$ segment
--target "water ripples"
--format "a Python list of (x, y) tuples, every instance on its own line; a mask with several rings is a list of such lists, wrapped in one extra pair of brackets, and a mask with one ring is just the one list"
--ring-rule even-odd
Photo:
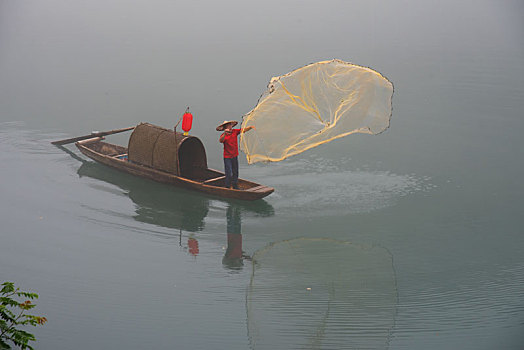
[(393, 337), (401, 343), (406, 339), (412, 339), (414, 334), (431, 335), (428, 340), (437, 344), (441, 342), (436, 338), (444, 336), (458, 338), (466, 335), (481, 337), (489, 334), (495, 328), (514, 328), (517, 324), (524, 325), (522, 317), (524, 309), (524, 265), (519, 265), (512, 268), (494, 267), (497, 272), (491, 271), (473, 273), (469, 278), (458, 281), (453, 285), (445, 287), (425, 288), (421, 286), (420, 290), (400, 293), (398, 309), (397, 331)]
[(314, 157), (307, 157), (302, 159), (272, 164), (270, 166), (248, 169), (250, 173), (259, 178), (264, 178), (265, 183), (277, 189), (273, 195), (267, 198), (280, 212), (284, 211), (288, 215), (329, 216), (371, 212), (393, 205), (401, 198), (414, 193), (432, 191), (435, 187), (428, 177), (419, 177), (414, 174), (404, 175), (398, 175), (385, 171), (381, 171), (353, 168), (350, 160), (346, 158), (334, 160), (319, 159)]
[[(12, 205), (17, 205), (18, 199), (25, 212), (29, 216), (34, 215), (43, 217), (61, 215), (66, 219), (79, 218), (92, 222), (97, 221), (101, 223), (114, 221), (119, 218), (125, 220), (116, 220), (121, 224), (131, 217), (134, 207), (130, 201), (121, 201), (127, 195), (122, 189), (115, 185), (89, 179), (83, 179), (77, 172), (79, 164), (89, 163), (73, 152), (65, 148), (58, 148), (50, 144), (51, 140), (56, 139), (57, 135), (47, 135), (37, 131), (23, 129), (24, 125), (20, 123), (2, 123), (0, 137), (0, 161), (10, 166), (2, 168), (3, 189), (4, 198), (9, 198)], [(94, 190), (85, 191), (85, 185)]]

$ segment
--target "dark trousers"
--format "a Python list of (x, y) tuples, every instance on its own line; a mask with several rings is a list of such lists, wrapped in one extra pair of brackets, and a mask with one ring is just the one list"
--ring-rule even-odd
[(238, 188), (238, 157), (234, 157), (232, 158), (224, 158), (225, 176), (225, 186), (230, 188), (231, 184), (234, 188)]

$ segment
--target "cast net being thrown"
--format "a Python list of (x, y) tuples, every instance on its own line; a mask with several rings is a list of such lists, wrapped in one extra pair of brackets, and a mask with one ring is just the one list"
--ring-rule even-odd
[(242, 151), (246, 153), (248, 164), (263, 161), (279, 161), (335, 139), (356, 133), (379, 134), (388, 128), (391, 116), (393, 87), (392, 83), (379, 73), (371, 69), (338, 60), (331, 60), (311, 64), (281, 76), (272, 78), (266, 90), (253, 110), (243, 116), (242, 127), (255, 126), (255, 130), (241, 134), (240, 143)]

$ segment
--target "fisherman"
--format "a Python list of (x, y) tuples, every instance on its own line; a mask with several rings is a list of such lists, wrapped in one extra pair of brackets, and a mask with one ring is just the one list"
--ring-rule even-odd
[(225, 174), (225, 188), (231, 188), (238, 189), (238, 135), (255, 128), (251, 126), (241, 129), (232, 129), (239, 123), (236, 121), (225, 121), (216, 128), (217, 131), (224, 131), (219, 138), (219, 142), (224, 144), (224, 153), (223, 151)]

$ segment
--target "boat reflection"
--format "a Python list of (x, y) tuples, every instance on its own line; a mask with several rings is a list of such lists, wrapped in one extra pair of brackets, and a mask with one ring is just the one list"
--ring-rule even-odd
[(193, 195), (184, 190), (174, 189), (164, 185), (141, 179), (137, 179), (131, 176), (96, 163), (84, 161), (77, 172), (80, 177), (85, 176), (106, 182), (117, 186), (126, 192), (129, 197), (136, 205), (134, 219), (141, 222), (179, 230), (194, 232), (204, 229), (204, 220), (209, 211), (209, 201), (205, 196)]
[[(71, 152), (75, 159), (81, 160), (82, 164), (76, 173), (81, 177), (87, 177), (103, 181), (114, 185), (122, 189), (136, 205), (134, 219), (141, 222), (156, 225), (181, 231), (196, 232), (203, 230), (205, 226), (205, 219), (209, 213), (209, 207), (214, 198), (197, 193), (138, 178), (118, 171), (100, 164), (83, 160)], [(274, 208), (264, 200), (249, 202), (230, 200), (225, 200), (232, 209), (227, 208), (232, 222), (240, 220), (238, 216), (240, 211), (249, 211), (261, 216), (274, 216)]]

